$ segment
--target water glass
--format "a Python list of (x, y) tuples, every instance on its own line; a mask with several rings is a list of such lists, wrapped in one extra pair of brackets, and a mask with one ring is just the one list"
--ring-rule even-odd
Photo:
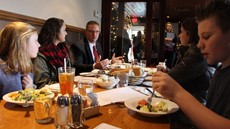
[(144, 68), (146, 68), (146, 64), (147, 64), (146, 60), (140, 60), (140, 66)]
[(119, 79), (119, 83), (118, 83), (117, 87), (124, 87), (128, 86), (129, 74), (128, 73), (120, 72), (117, 74), (117, 78)]
[(137, 59), (133, 59), (131, 62), (132, 66), (138, 66), (139, 63)]
[(80, 79), (78, 82), (78, 88), (80, 95), (85, 96), (89, 93), (92, 93), (93, 91), (93, 81), (89, 79)]
[(58, 70), (59, 81), (60, 87), (60, 91), (62, 95), (67, 94), (71, 95), (73, 94), (74, 84), (75, 68), (71, 67), (67, 67), (65, 68), (63, 67), (59, 67)]

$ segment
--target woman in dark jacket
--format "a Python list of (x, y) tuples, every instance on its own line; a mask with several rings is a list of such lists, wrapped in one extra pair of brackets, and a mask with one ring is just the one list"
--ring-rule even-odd
[(64, 58), (66, 58), (68, 62), (69, 60), (70, 62), (69, 53), (65, 44), (64, 45), (66, 34), (67, 36), (66, 27), (66, 26), (63, 20), (58, 18), (51, 18), (47, 20), (46, 21), (42, 27), (40, 32), (38, 36), (38, 41), (41, 45), (37, 58), (34, 61), (35, 71), (35, 75), (34, 80), (39, 89), (47, 84), (51, 84), (59, 82), (58, 81), (58, 67), (60, 67), (64, 66)]

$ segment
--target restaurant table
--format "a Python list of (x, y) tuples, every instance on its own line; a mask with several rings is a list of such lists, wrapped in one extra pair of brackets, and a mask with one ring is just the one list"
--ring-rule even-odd
[[(111, 105), (101, 106), (100, 109), (100, 113), (97, 115), (87, 119), (86, 120), (83, 124), (85, 129), (92, 129), (102, 123), (106, 123), (111, 125), (117, 127), (124, 129), (170, 129), (170, 119), (168, 115), (164, 115), (159, 117), (146, 117), (139, 114), (126, 108), (124, 105), (118, 104), (109, 104)], [(0, 100), (0, 129), (55, 129), (54, 120), (53, 121), (54, 111), (54, 106), (51, 107), (51, 112), (52, 120), (50, 123), (44, 124), (40, 124), (36, 123), (34, 115), (34, 111), (33, 106), (27, 107), (26, 108), (12, 103), (9, 103), (3, 100)], [(95, 90), (96, 92), (105, 90), (96, 86), (95, 85)]]

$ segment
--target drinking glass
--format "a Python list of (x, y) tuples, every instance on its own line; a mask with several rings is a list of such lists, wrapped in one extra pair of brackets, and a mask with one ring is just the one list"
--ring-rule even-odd
[(34, 101), (34, 107), (35, 119), (37, 123), (47, 123), (51, 121), (50, 109), (52, 104), (52, 99), (47, 97), (45, 98), (35, 98)]
[(72, 95), (73, 93), (74, 84), (75, 68), (71, 67), (63, 68), (65, 67), (59, 67), (58, 70), (59, 81), (60, 87), (60, 91), (62, 95), (67, 94)]
[(147, 64), (146, 60), (140, 60), (140, 65), (142, 68), (146, 68), (146, 62)]
[(93, 91), (93, 81), (89, 79), (80, 79), (78, 82), (78, 86), (79, 94), (83, 96), (85, 96), (89, 93), (92, 93)]
[(119, 79), (119, 83), (118, 83), (117, 87), (124, 87), (128, 86), (129, 76), (129, 74), (128, 73), (120, 72), (117, 74), (117, 78)]
[(132, 66), (135, 66), (133, 67), (138, 66), (139, 63), (137, 59), (133, 59), (131, 62)]

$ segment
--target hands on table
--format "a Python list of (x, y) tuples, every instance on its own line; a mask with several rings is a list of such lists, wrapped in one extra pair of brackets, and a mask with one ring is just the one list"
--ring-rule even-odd
[(115, 54), (114, 53), (111, 60), (107, 59), (105, 59), (101, 61), (101, 56), (99, 56), (98, 61), (97, 59), (95, 65), (94, 63), (94, 68), (97, 69), (106, 69), (109, 64), (112, 64), (116, 62), (117, 61), (121, 60), (122, 64), (124, 61), (124, 60), (122, 56), (116, 57), (115, 58)]

